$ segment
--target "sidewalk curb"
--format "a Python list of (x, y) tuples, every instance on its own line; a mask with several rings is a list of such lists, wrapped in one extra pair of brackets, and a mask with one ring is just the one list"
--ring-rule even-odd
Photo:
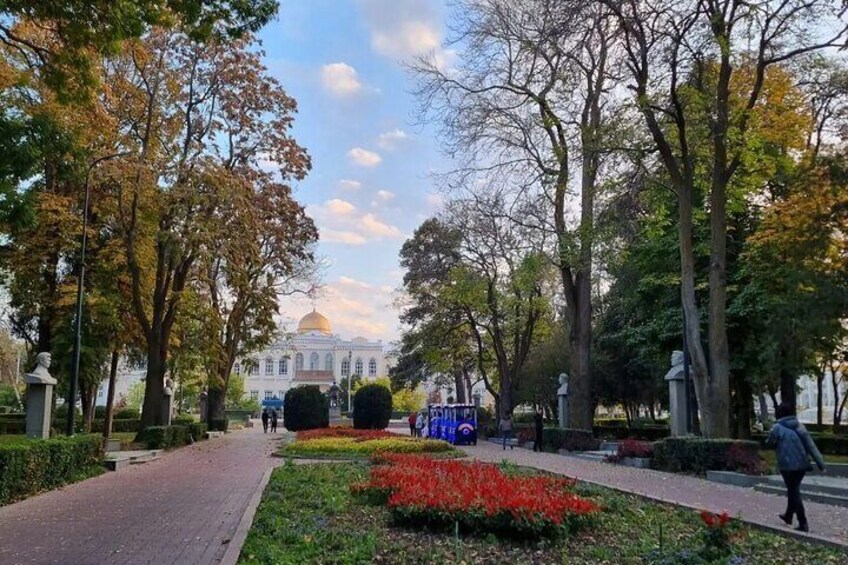
[(265, 471), (256, 490), (242, 516), (234, 534), (229, 543), (226, 551), (220, 562), (223, 565), (235, 565), (237, 562), (260, 501), (272, 473), (276, 467), (271, 467)]

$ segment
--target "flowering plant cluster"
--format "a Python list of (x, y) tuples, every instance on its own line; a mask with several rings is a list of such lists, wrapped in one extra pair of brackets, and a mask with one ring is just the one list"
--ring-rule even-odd
[(608, 457), (608, 460), (615, 463), (619, 463), (625, 458), (652, 458), (654, 454), (654, 444), (651, 442), (632, 439), (626, 439), (619, 443), (616, 453)]
[(728, 557), (732, 554), (732, 547), (733, 537), (738, 529), (726, 511), (719, 514), (712, 513), (704, 510), (699, 513), (705, 527), (701, 534), (703, 545), (701, 552), (701, 556), (711, 562), (717, 560)]
[(296, 440), (303, 441), (325, 438), (351, 438), (361, 441), (386, 438), (397, 438), (397, 435), (384, 430), (374, 430), (354, 429), (350, 427), (330, 427), (301, 431), (296, 434)]
[(388, 506), (396, 523), (437, 528), (450, 528), (457, 524), (465, 531), (523, 538), (553, 537), (580, 527), (600, 509), (594, 502), (580, 497), (573, 492), (574, 479), (543, 476), (509, 476), (495, 465), (483, 463), (433, 459), (425, 456), (389, 454), (382, 453), (376, 459), (379, 464), (373, 467), (368, 482), (351, 484), (351, 492), (371, 502), (383, 503)]
[(399, 436), (393, 434), (389, 437), (379, 437), (375, 439), (369, 439), (350, 437), (327, 437), (304, 440), (298, 439), (293, 443), (284, 447), (282, 451), (282, 455), (301, 456), (349, 456), (366, 458), (376, 453), (436, 453), (452, 451), (452, 447), (446, 442), (434, 440), (424, 440)]

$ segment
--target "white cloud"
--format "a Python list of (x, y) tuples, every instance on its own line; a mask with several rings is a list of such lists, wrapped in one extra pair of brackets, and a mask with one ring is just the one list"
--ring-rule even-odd
[(357, 246), (364, 245), (369, 242), (387, 239), (398, 239), (402, 237), (401, 229), (387, 223), (371, 212), (365, 213), (351, 203), (341, 199), (332, 199), (318, 205), (310, 205), (307, 209), (307, 213), (315, 220), (318, 227), (321, 241), (326, 242)]
[(393, 288), (384, 285), (377, 286), (343, 275), (322, 287), (318, 297), (314, 301), (301, 298), (284, 298), (282, 306), (284, 312), (295, 320), (315, 307), (330, 320), (332, 331), (346, 340), (360, 335), (373, 340), (382, 339), (387, 344), (389, 340), (396, 337), (398, 313), (393, 306)]
[(438, 3), (428, 0), (363, 0), (364, 12), (371, 34), (371, 46), (379, 54), (399, 60), (407, 60), (417, 55), (431, 54), (440, 68), (445, 68), (454, 56), (454, 52), (443, 48), (443, 15)]
[(381, 156), (377, 153), (358, 147), (354, 147), (347, 154), (351, 161), (360, 166), (367, 167), (374, 167), (380, 164), (382, 160)]
[(325, 204), (328, 211), (333, 214), (338, 215), (350, 215), (356, 212), (356, 207), (351, 203), (341, 199), (331, 199)]
[(393, 150), (401, 143), (409, 138), (408, 134), (402, 130), (398, 129), (382, 133), (378, 136), (378, 146), (386, 150)]
[(387, 201), (394, 199), (396, 195), (393, 193), (389, 191), (385, 190), (380, 190), (377, 192), (377, 196), (380, 200)]
[(377, 218), (373, 213), (369, 213), (361, 218), (361, 225), (364, 232), (377, 237), (396, 238), (401, 236), (401, 232), (397, 227), (386, 224)]
[(359, 181), (347, 179), (343, 179), (338, 182), (339, 188), (343, 190), (354, 191), (358, 190), (362, 187), (362, 183)]
[(337, 96), (348, 96), (358, 93), (363, 87), (362, 83), (358, 80), (357, 72), (351, 65), (341, 62), (324, 65), (321, 70), (322, 82), (325, 88), (333, 94)]
[(443, 196), (437, 193), (430, 192), (425, 195), (425, 201), (428, 206), (432, 208), (438, 208), (442, 206), (444, 201)]

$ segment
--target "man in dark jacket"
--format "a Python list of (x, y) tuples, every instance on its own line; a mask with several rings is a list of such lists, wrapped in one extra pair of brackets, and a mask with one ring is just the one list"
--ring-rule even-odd
[(811, 470), (810, 457), (814, 460), (820, 471), (825, 472), (824, 460), (806, 429), (797, 419), (792, 406), (782, 402), (775, 410), (776, 423), (771, 430), (766, 441), (767, 444), (776, 446), (777, 464), (787, 488), (787, 508), (785, 513), (778, 516), (787, 524), (792, 525), (793, 517), (797, 515), (799, 526), (795, 529), (805, 532), (809, 531), (808, 523), (800, 492), (801, 483), (807, 471)]
[(267, 407), (265, 408), (264, 408), (261, 415), (261, 419), (263, 427), (263, 432), (267, 434), (268, 428), (269, 418), (270, 418)]
[(278, 424), (278, 416), (277, 412), (274, 408), (271, 412), (271, 429), (272, 433), (276, 433)]
[(543, 451), (543, 436), (544, 422), (543, 415), (541, 409), (537, 409), (534, 415), (535, 438), (533, 451), (536, 452), (536, 451), (541, 452)]

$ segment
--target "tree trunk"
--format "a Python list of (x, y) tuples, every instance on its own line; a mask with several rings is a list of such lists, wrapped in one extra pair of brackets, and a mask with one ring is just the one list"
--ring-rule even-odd
[(146, 382), (141, 421), (142, 428), (164, 425), (162, 406), (164, 395), (164, 381), (166, 370), (166, 362), (162, 349), (161, 338), (151, 337), (148, 342)]
[(786, 368), (780, 368), (780, 389), (781, 403), (787, 403), (792, 409), (792, 413), (795, 414), (797, 410), (797, 392), (796, 388), (797, 384), (797, 379), (795, 375)]
[(104, 438), (109, 438), (111, 435), (113, 419), (114, 405), (114, 397), (117, 371), (119, 360), (119, 350), (116, 348), (112, 350), (111, 358), (106, 406), (103, 432)]
[(751, 435), (751, 417), (754, 412), (753, 397), (753, 393), (747, 380), (742, 375), (734, 375), (733, 415), (734, 423), (732, 430), (734, 438), (741, 439), (750, 439)]
[(464, 379), (461, 371), (454, 370), (453, 374), (455, 390), (456, 390), (456, 403), (461, 404), (467, 403), (467, 398)]
[(576, 280), (576, 306), (577, 310), (570, 332), (571, 354), (571, 369), (572, 373), (569, 383), (569, 427), (575, 429), (591, 430), (593, 426), (594, 406), (592, 399), (591, 368), (591, 285), (588, 273), (579, 273)]
[(817, 425), (822, 427), (823, 423), (823, 386), (825, 375), (823, 369), (818, 376), (817, 374), (817, 380), (816, 384), (817, 388)]
[(226, 417), (225, 413), (226, 403), (226, 388), (222, 389), (218, 388), (209, 387), (207, 401), (208, 405), (207, 412), (207, 422), (211, 423), (214, 420), (222, 420)]
[(92, 385), (84, 385), (80, 387), (80, 397), (83, 419), (83, 428), (86, 433), (90, 433), (94, 414), (94, 409), (97, 387), (98, 389), (98, 384)]
[(837, 371), (832, 370), (831, 381), (834, 394), (833, 433), (839, 433), (841, 426), (841, 422), (846, 403), (848, 400), (848, 394), (845, 394), (840, 401), (839, 385), (840, 381), (837, 375)]

